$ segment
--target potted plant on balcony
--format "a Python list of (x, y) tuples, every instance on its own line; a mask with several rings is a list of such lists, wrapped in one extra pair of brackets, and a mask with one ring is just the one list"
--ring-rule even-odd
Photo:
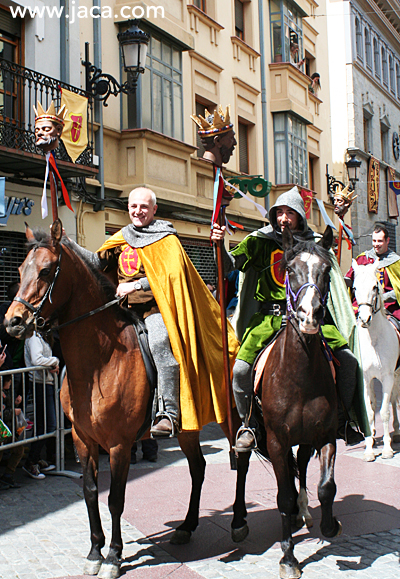
[(282, 62), (282, 47), (283, 46), (279, 45), (275, 48), (274, 58), (274, 62)]

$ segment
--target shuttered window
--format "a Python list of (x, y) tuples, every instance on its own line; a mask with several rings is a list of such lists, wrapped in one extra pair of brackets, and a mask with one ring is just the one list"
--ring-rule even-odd
[(243, 3), (239, 0), (235, 0), (235, 32), (236, 36), (243, 40), (244, 40), (244, 8)]
[(240, 172), (248, 174), (249, 173), (248, 150), (248, 125), (243, 123), (239, 122), (238, 126), (239, 146), (239, 154)]
[(217, 277), (217, 273), (214, 258), (213, 248), (209, 241), (192, 239), (190, 238), (180, 238), (182, 245), (204, 282), (216, 285)]
[(0, 277), (0, 302), (8, 301), (7, 292), (6, 294), (7, 287), (11, 282), (19, 278), (18, 268), (22, 263), (26, 256), (26, 237), (24, 233), (0, 231), (0, 270), (2, 275)]

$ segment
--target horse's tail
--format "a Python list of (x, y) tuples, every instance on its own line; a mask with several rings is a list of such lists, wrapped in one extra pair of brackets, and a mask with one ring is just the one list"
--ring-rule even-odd
[(292, 476), (295, 478), (299, 479), (299, 471), (297, 461), (292, 449), (292, 451), (288, 453), (288, 463), (290, 476)]

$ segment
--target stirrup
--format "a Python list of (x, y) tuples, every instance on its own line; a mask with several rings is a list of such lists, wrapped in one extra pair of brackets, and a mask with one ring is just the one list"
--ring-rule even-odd
[[(257, 442), (256, 431), (255, 429), (248, 426), (245, 424), (241, 426), (238, 430), (236, 434), (235, 445), (232, 449), (236, 452), (234, 453), (250, 452), (253, 450), (258, 450)], [(253, 437), (254, 441), (254, 445), (253, 447), (246, 450), (240, 449), (242, 448), (237, 449), (237, 444), (238, 440), (243, 433), (246, 433), (244, 432), (249, 432)]]
[[(150, 432), (150, 437), (155, 439), (162, 438), (172, 438), (176, 436), (176, 435), (180, 433), (179, 427), (176, 421), (172, 418), (171, 414), (164, 410), (157, 413), (151, 425)], [(152, 432), (153, 427), (157, 425), (159, 421), (163, 419), (163, 418), (167, 418), (171, 424), (171, 433), (167, 434), (163, 434), (158, 432), (154, 435)], [(157, 424), (156, 422), (157, 419)]]

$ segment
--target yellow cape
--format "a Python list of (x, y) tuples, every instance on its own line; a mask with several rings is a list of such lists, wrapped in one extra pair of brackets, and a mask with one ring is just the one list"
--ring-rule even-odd
[[(167, 328), (173, 353), (180, 366), (180, 396), (182, 423), (182, 430), (199, 430), (205, 425), (212, 422), (222, 423), (226, 417), (226, 398), (224, 382), (221, 323), (219, 306), (205, 285), (176, 236), (168, 235), (159, 241), (137, 250), (144, 267), (151, 288)], [(230, 324), (228, 322), (228, 335), (231, 373), (235, 357), (239, 348), (239, 343)], [(103, 251), (126, 242), (119, 231), (108, 240), (98, 251)]]
[(400, 259), (394, 263), (390, 265), (386, 268), (392, 286), (395, 292), (396, 297), (396, 301), (400, 304)]

